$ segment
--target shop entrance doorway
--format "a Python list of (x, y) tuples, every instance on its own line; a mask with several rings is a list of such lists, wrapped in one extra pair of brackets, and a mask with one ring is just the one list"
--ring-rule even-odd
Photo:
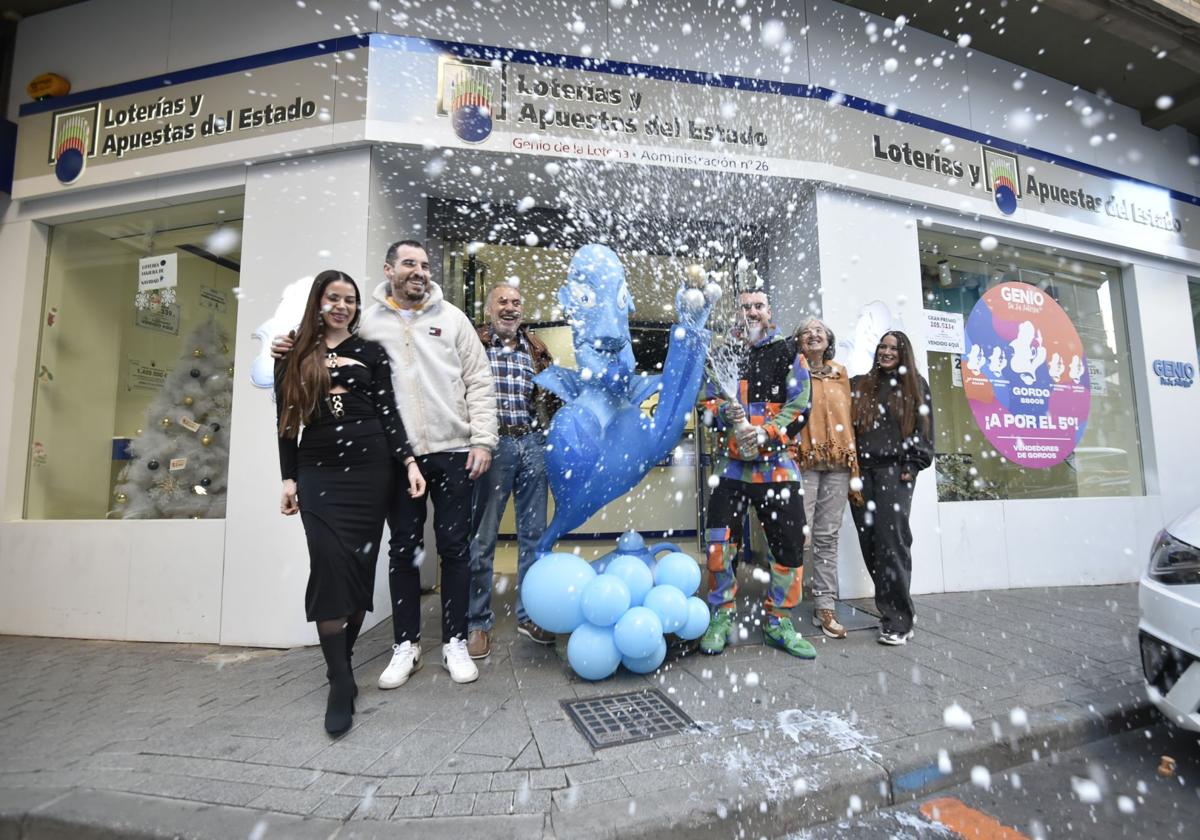
[[(630, 219), (626, 216), (580, 213), (550, 208), (432, 199), (429, 210), (429, 232), (442, 254), (441, 284), (448, 299), (482, 325), (487, 294), (496, 284), (515, 281), (523, 293), (525, 320), (550, 349), (558, 364), (575, 365), (570, 330), (558, 307), (558, 287), (564, 282), (571, 257), (581, 245), (595, 242), (610, 246), (621, 259), (635, 307), (629, 329), (638, 372), (659, 373), (665, 359), (669, 329), (675, 318), (675, 295), (681, 285), (701, 286), (713, 279), (726, 290), (709, 325), (717, 332), (730, 328), (738, 290), (769, 286), (768, 248), (762, 225), (679, 219)], [(650, 471), (642, 483), (624, 498), (614, 501), (570, 536), (574, 539), (611, 539), (631, 527), (653, 537), (693, 538), (701, 529), (707, 500), (708, 441), (697, 435), (696, 415), (692, 416), (674, 453)], [(510, 538), (515, 531), (511, 504), (501, 523), (501, 537)]]

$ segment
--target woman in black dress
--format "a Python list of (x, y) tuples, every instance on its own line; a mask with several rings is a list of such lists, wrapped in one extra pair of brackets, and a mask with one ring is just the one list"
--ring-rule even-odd
[(367, 610), (372, 610), (376, 560), (389, 501), (397, 480), (405, 481), (411, 497), (423, 495), (426, 486), (412, 453), (395, 402), (388, 356), (381, 346), (352, 334), (361, 312), (358, 285), (346, 274), (328, 269), (315, 278), (300, 327), (296, 330), (294, 350), (276, 365), (275, 385), (282, 484), (281, 512), (285, 515), (301, 514), (310, 554), (310, 575), (306, 595), (307, 620), (316, 622), (330, 686), (324, 725), (332, 735), (346, 731), (351, 725), (356, 692), (351, 663), (352, 650)]
[(875, 601), (881, 615), (880, 644), (904, 645), (913, 635), (914, 606), (910, 596), (912, 534), (908, 523), (916, 474), (932, 464), (934, 451), (931, 394), (926, 380), (917, 372), (911, 341), (902, 331), (887, 331), (880, 340), (871, 372), (851, 379), (852, 415), (865, 505), (851, 507), (865, 564), (875, 586)]

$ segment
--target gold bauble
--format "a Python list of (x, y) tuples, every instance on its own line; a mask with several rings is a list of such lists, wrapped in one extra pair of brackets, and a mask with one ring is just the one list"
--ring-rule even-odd
[(191, 406), (194, 404), (194, 400), (192, 396), (185, 396), (183, 399), (183, 404), (186, 406)]
[(204, 354), (201, 348), (195, 348), (192, 353), (193, 357), (198, 358), (202, 358)]
[(163, 417), (160, 421), (160, 425), (164, 428), (168, 428), (172, 425), (172, 421), (170, 417)]
[(209, 446), (212, 441), (212, 436), (206, 434), (201, 437), (200, 441), (203, 446)]
[(115, 496), (115, 500), (118, 505), (124, 505), (128, 500), (128, 496), (124, 493), (116, 493)]
[(233, 377), (234, 373), (234, 368), (235, 367), (231, 366), (227, 368), (227, 372), (228, 376)]

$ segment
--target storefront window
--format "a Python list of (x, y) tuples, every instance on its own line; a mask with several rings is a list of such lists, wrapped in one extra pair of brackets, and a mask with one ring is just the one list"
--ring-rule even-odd
[(1189, 278), (1189, 288), (1193, 326), (1197, 352), (1197, 356), (1200, 357), (1200, 279), (1193, 278)]
[(224, 517), (232, 384), (232, 343), (236, 321), (243, 199), (235, 197), (56, 226), (51, 234), (37, 375), (25, 509), (27, 519), (173, 518), (217, 518)]
[[(926, 231), (920, 240), (924, 309), (956, 314), (965, 326), (963, 352), (975, 355), (965, 362), (957, 352), (932, 351), (928, 354), (929, 376), (936, 413), (936, 463), (939, 500), (1022, 499), (1141, 495), (1145, 492), (1119, 268), (1040, 249)], [(1030, 312), (1005, 323), (999, 314), (973, 322), (999, 342), (972, 336), (971, 314), (999, 299)], [(1028, 410), (1001, 410), (1000, 388)], [(984, 400), (995, 401), (996, 411), (980, 410)], [(971, 387), (983, 381), (983, 397)]]

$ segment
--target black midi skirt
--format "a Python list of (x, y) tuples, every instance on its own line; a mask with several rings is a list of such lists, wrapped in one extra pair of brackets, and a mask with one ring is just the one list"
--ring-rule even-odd
[(383, 527), (394, 486), (396, 465), (382, 431), (349, 436), (344, 426), (336, 436), (306, 432), (299, 449), (297, 481), (299, 505), (310, 556), (310, 575), (306, 592), (306, 614), (309, 621), (337, 619), (364, 610), (372, 610), (376, 564)]

